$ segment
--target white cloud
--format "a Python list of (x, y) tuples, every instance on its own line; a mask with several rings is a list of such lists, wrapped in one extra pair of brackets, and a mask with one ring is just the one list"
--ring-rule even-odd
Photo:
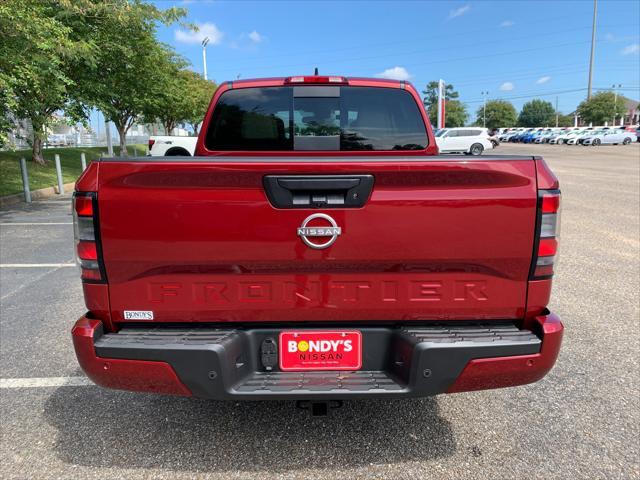
[(463, 15), (469, 12), (471, 8), (472, 7), (468, 4), (453, 10), (450, 10), (449, 15), (449, 19), (455, 18)]
[(375, 75), (376, 77), (397, 80), (408, 80), (412, 77), (404, 67), (396, 66), (395, 67), (387, 69)]
[(536, 82), (536, 84), (543, 84), (548, 82), (551, 78), (551, 76), (541, 76)]
[(255, 43), (259, 43), (263, 41), (264, 39), (264, 37), (259, 33), (255, 30), (248, 34), (248, 36), (251, 41)]
[(505, 82), (498, 88), (502, 91), (509, 91), (514, 90), (515, 87), (513, 83), (511, 82)]
[(622, 55), (639, 54), (640, 52), (640, 44), (636, 43), (627, 46), (621, 51)]
[(512, 27), (515, 23), (514, 21), (510, 20), (506, 20), (500, 23), (500, 27)]
[(185, 30), (179, 29), (175, 31), (175, 40), (178, 42), (190, 44), (200, 44), (206, 36), (210, 39), (210, 43), (214, 45), (220, 43), (224, 35), (223, 32), (218, 29), (215, 24), (207, 22), (205, 23), (197, 24), (198, 28), (198, 32), (191, 30)]

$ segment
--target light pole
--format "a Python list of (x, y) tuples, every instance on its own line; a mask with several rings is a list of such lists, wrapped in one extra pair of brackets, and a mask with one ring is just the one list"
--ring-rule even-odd
[(617, 88), (622, 88), (622, 84), (613, 84), (612, 86), (614, 93), (614, 110), (612, 126), (616, 126), (617, 108)]
[(205, 37), (202, 41), (202, 47), (203, 67), (203, 71), (204, 79), (207, 80), (207, 72), (206, 51), (206, 47), (210, 40), (209, 37)]
[(483, 97), (483, 127), (486, 127), (486, 99), (489, 93), (488, 91), (482, 91), (481, 94)]
[(589, 68), (588, 85), (588, 90), (587, 99), (591, 99), (592, 87), (592, 75), (594, 59), (595, 52), (596, 30), (597, 8), (597, 0), (594, 0), (594, 8), (593, 15), (592, 32), (591, 47)]

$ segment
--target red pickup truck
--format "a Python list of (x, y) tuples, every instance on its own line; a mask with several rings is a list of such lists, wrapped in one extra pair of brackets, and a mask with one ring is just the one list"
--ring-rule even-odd
[(419, 396), (520, 385), (537, 381), (554, 366), (564, 329), (558, 317), (547, 310), (558, 243), (559, 183), (542, 158), (531, 156), (439, 156), (430, 124), (417, 91), (406, 81), (316, 76), (232, 81), (218, 87), (204, 121), (194, 157), (103, 158), (93, 163), (77, 181), (74, 198), (76, 248), (88, 312), (75, 325), (71, 333), (79, 363), (94, 383), (111, 388), (237, 400), (293, 399), (307, 402), (316, 413), (326, 410), (327, 402), (354, 398)]

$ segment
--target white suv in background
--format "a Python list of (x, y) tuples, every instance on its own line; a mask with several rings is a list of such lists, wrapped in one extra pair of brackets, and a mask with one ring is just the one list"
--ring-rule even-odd
[(461, 127), (459, 128), (447, 128), (438, 132), (436, 136), (436, 142), (439, 148), (440, 153), (462, 153), (474, 155), (481, 155), (484, 150), (489, 150), (493, 148), (492, 142), (490, 141), (488, 129), (475, 127)]

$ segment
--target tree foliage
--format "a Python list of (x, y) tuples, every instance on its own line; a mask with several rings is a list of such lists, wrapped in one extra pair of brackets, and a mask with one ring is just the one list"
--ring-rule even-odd
[(550, 102), (538, 99), (534, 99), (524, 104), (518, 118), (518, 125), (524, 127), (534, 127), (555, 126), (555, 110), (553, 106)]
[(55, 111), (64, 110), (67, 115), (76, 120), (86, 118), (90, 107), (99, 107), (107, 118), (114, 121), (121, 135), (121, 143), (134, 118), (140, 114), (147, 105), (156, 79), (153, 62), (167, 55), (168, 48), (159, 44), (155, 38), (157, 22), (168, 24), (177, 20), (186, 13), (183, 9), (171, 8), (164, 10), (138, 0), (3, 0), (0, 4), (0, 65), (1, 139), (10, 127), (9, 116), (30, 119), (33, 128), (32, 159), (43, 164), (42, 150), (46, 129)]
[(558, 126), (561, 127), (573, 127), (574, 125), (574, 117), (571, 115), (559, 115), (558, 118)]
[(484, 105), (479, 107), (476, 113), (476, 120), (475, 124), (480, 126), (484, 124), (483, 119), (486, 118), (486, 127), (491, 130), (498, 128), (515, 126), (517, 121), (517, 112), (514, 106), (509, 102), (505, 100), (491, 100), (486, 102), (486, 111), (483, 109)]
[(464, 104), (458, 100), (450, 100), (446, 102), (445, 111), (445, 128), (451, 128), (460, 127), (464, 126), (467, 122), (468, 118), (468, 114), (466, 108)]
[[(454, 99), (457, 103), (451, 107), (447, 106), (445, 110), (446, 111), (445, 124), (446, 127), (453, 127), (454, 125), (448, 125), (447, 118), (450, 110), (453, 112), (453, 116), (452, 123), (459, 123), (458, 121), (461, 115), (461, 111), (464, 111), (464, 120), (462, 121), (462, 125), (456, 125), (454, 126), (463, 126), (468, 116), (464, 105), (458, 101), (459, 93), (455, 91), (452, 84), (445, 84), (444, 94), (448, 106)], [(428, 114), (432, 124), (435, 125), (437, 121), (438, 83), (438, 81), (432, 81), (427, 84), (426, 89), (422, 91), (423, 95), (423, 103)]]
[(616, 95), (612, 92), (598, 92), (589, 99), (580, 103), (577, 109), (578, 114), (582, 118), (584, 122), (596, 125), (601, 125), (607, 122), (612, 122), (614, 117), (619, 118), (625, 113), (625, 107), (623, 102), (619, 97), (616, 102)]
[[(42, 146), (46, 135), (45, 130), (54, 112), (65, 107), (73, 94), (75, 85), (72, 74), (79, 65), (93, 60), (95, 45), (83, 38), (78, 38), (73, 29), (73, 10), (62, 6), (63, 2), (53, 2), (45, 0), (3, 0), (0, 4), (0, 101), (3, 105), (2, 118), (3, 138), (11, 126), (9, 115), (30, 120), (33, 128), (32, 149), (32, 160), (43, 165)], [(76, 1), (79, 6), (84, 1)]]
[(186, 104), (186, 114), (183, 120), (192, 127), (195, 135), (198, 135), (199, 126), (203, 120), (210, 102), (217, 87), (214, 82), (205, 79), (199, 74), (189, 71), (183, 71), (186, 77), (188, 88), (184, 96)]
[(186, 69), (178, 70), (185, 65), (180, 60), (172, 59), (170, 63), (162, 67), (161, 71), (165, 71), (161, 92), (145, 112), (145, 117), (148, 122), (153, 122), (157, 119), (161, 122), (167, 135), (171, 135), (172, 130), (179, 124), (189, 124), (197, 135), (199, 125), (203, 119), (210, 101), (215, 90), (215, 84), (207, 80), (195, 72)]
[[(91, 18), (87, 25), (89, 34), (100, 47), (96, 54), (95, 68), (86, 69), (82, 75), (80, 102), (86, 105), (97, 108), (104, 114), (106, 120), (114, 122), (120, 138), (120, 155), (127, 156), (126, 135), (133, 123), (143, 115), (157, 110), (157, 105), (166, 100), (168, 86), (171, 82), (171, 76), (176, 74), (184, 62), (166, 45), (159, 43), (155, 37), (158, 23), (169, 24), (176, 21), (186, 13), (183, 9), (172, 8), (164, 10), (137, 0), (110, 0), (110, 8)], [(175, 89), (169, 89), (173, 94)]]

